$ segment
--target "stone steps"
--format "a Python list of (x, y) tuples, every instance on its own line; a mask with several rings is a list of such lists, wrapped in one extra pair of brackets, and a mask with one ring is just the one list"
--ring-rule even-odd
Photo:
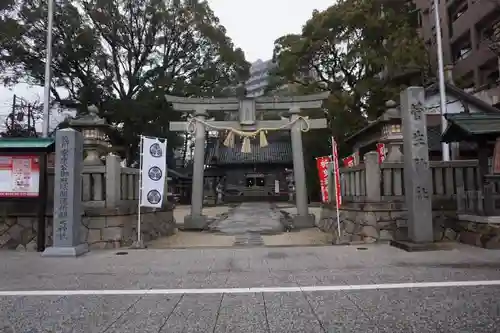
[(235, 240), (233, 245), (236, 246), (263, 246), (264, 244), (263, 238), (262, 238), (261, 234), (248, 232), (249, 233), (235, 235)]

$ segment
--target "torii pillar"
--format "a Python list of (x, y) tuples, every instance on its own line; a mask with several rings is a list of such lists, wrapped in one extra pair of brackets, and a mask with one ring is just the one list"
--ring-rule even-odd
[[(253, 131), (264, 128), (276, 128), (285, 127), (284, 130), (290, 130), (292, 143), (297, 213), (293, 221), (294, 228), (314, 227), (314, 215), (308, 213), (307, 191), (302, 143), (302, 130), (305, 125), (303, 120), (299, 120), (301, 110), (316, 109), (320, 108), (324, 100), (329, 97), (329, 92), (319, 94), (304, 96), (280, 97), (264, 97), (239, 99), (235, 98), (210, 99), (200, 98), (187, 98), (172, 96), (166, 96), (167, 101), (172, 103), (174, 110), (191, 113), (194, 118), (203, 121), (209, 126), (236, 129), (242, 131)], [(184, 229), (204, 230), (207, 226), (208, 219), (202, 214), (204, 177), (205, 141), (206, 125), (195, 120), (195, 146), (191, 204), (191, 214), (185, 217), (184, 224)], [(239, 121), (215, 121), (206, 119), (209, 112), (239, 112)], [(283, 118), (279, 120), (256, 120), (256, 110), (263, 111), (280, 111), (289, 115), (289, 119)], [(326, 128), (327, 124), (326, 119), (307, 119), (309, 129), (319, 129)], [(188, 122), (170, 122), (170, 131), (184, 132), (187, 128)], [(291, 123), (290, 127), (285, 126)]]

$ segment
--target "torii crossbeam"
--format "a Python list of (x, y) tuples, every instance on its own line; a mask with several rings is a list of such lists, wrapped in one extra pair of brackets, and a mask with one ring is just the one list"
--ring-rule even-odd
[[(195, 143), (191, 205), (191, 214), (185, 217), (185, 229), (203, 230), (207, 225), (207, 218), (202, 215), (204, 171), (205, 145), (207, 127), (213, 129), (219, 129), (234, 130), (246, 133), (255, 133), (262, 129), (273, 129), (290, 130), (293, 153), (293, 163), (296, 193), (297, 214), (294, 218), (294, 224), (295, 228), (314, 226), (314, 216), (309, 215), (302, 142), (302, 134), (305, 125), (308, 129), (319, 129), (326, 128), (327, 124), (326, 119), (308, 119), (301, 116), (299, 111), (321, 108), (324, 100), (328, 98), (329, 92), (303, 96), (279, 97), (265, 97), (238, 99), (234, 98), (211, 99), (205, 98), (186, 98), (167, 95), (165, 99), (172, 104), (175, 111), (192, 113), (193, 119), (189, 122), (170, 122), (170, 131), (184, 132), (191, 126), (190, 130), (195, 136)], [(256, 110), (281, 111), (286, 111), (289, 117), (281, 120), (256, 120)], [(239, 121), (219, 121), (207, 120), (208, 112), (235, 112), (239, 112)]]

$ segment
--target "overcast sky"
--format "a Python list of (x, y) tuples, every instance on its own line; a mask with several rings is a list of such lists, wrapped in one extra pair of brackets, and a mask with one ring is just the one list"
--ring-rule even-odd
[[(208, 0), (216, 15), (220, 18), (221, 24), (226, 27), (227, 33), (237, 47), (242, 48), (248, 61), (253, 62), (258, 59), (267, 60), (271, 58), (275, 40), (285, 34), (300, 32), (303, 24), (310, 18), (314, 9), (323, 10), (333, 4), (333, 0), (245, 0)], [(29, 87), (25, 85), (20, 85), (11, 90), (0, 86), (0, 125), (10, 110), (13, 94), (32, 100), (39, 98), (43, 99), (43, 87)], [(57, 126), (57, 121), (53, 122)]]

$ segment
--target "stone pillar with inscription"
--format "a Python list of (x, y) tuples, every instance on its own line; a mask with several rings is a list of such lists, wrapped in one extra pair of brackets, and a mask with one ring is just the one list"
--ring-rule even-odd
[(405, 197), (408, 214), (408, 234), (410, 242), (415, 243), (430, 243), (434, 242), (433, 233), (432, 200), (432, 183), (431, 172), (429, 164), (429, 151), (427, 134), (426, 117), (424, 102), (425, 97), (424, 88), (420, 87), (409, 87), (401, 93), (400, 97), (401, 101), (401, 111), (403, 130), (404, 152), (403, 156), (404, 164)]
[(83, 159), (83, 141), (82, 134), (75, 130), (67, 128), (56, 132), (56, 153), (55, 170), (54, 191), (53, 232), (53, 245), (45, 250), (42, 255), (56, 257), (76, 257), (88, 252), (88, 245), (81, 242), (80, 232), (82, 223), (82, 205), (81, 194)]

